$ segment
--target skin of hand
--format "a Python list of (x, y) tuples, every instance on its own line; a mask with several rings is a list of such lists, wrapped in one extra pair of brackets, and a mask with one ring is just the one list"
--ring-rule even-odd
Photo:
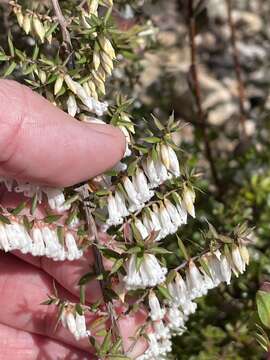
[[(121, 131), (109, 125), (90, 124), (77, 121), (28, 88), (11, 80), (0, 80), (0, 177), (4, 177), (27, 181), (38, 184), (59, 187), (70, 186), (102, 173), (116, 164), (125, 153), (125, 140)], [(78, 279), (89, 270), (89, 266), (95, 262), (90, 249), (82, 259), (71, 262), (56, 262), (44, 257), (38, 258), (16, 252), (7, 255), (1, 251), (0, 272), (0, 360), (12, 359), (14, 360), (59, 359), (79, 360), (94, 359), (87, 339), (77, 342), (67, 330), (60, 325), (54, 332), (57, 311), (54, 306), (39, 305), (53, 292), (53, 280), (56, 281), (59, 296), (70, 301), (78, 302), (79, 289), (77, 285)], [(146, 316), (142, 310), (134, 315), (122, 317), (119, 321), (119, 331), (123, 338), (124, 349), (128, 349), (132, 343), (131, 337), (135, 334), (137, 328), (145, 322)], [(86, 287), (86, 301), (90, 303), (96, 301), (102, 297), (98, 282), (93, 281)], [(18, 195), (8, 193), (0, 186), (0, 202), (2, 206), (15, 207), (20, 200)], [(140, 340), (129, 354), (133, 359), (145, 350), (145, 340)]]

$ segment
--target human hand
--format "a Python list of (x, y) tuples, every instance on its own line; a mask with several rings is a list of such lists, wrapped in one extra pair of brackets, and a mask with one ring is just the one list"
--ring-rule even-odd
[[(125, 148), (125, 140), (120, 130), (108, 125), (88, 124), (77, 121), (26, 87), (12, 81), (0, 80), (0, 176), (54, 187), (63, 187), (72, 185), (97, 175), (112, 167), (123, 155)], [(77, 285), (78, 279), (89, 270), (89, 266), (95, 262), (90, 249), (81, 259), (71, 262), (57, 262), (44, 257), (34, 257), (16, 252), (7, 255), (1, 252), (0, 273), (0, 359), (24, 360), (43, 359), (91, 359), (88, 340), (77, 341), (61, 325), (54, 333), (54, 328), (57, 314), (55, 308), (40, 305), (53, 291), (53, 278), (57, 283), (57, 288), (60, 296), (74, 302), (78, 301), (79, 289)], [(119, 327), (126, 349), (130, 343), (129, 337), (133, 335), (138, 327), (144, 320), (144, 313), (139, 313), (133, 316), (125, 317), (119, 321)], [(14, 208), (21, 200), (21, 195), (6, 192), (0, 185), (0, 203), (3, 207)], [(94, 281), (89, 283), (86, 290), (86, 301), (91, 303), (101, 299), (102, 295), (98, 282)], [(143, 341), (137, 344), (129, 356), (134, 357), (141, 353), (145, 345)]]

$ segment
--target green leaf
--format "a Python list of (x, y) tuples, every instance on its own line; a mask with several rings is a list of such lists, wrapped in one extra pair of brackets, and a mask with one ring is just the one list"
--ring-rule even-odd
[(15, 69), (17, 65), (15, 61), (11, 62), (11, 63), (6, 70), (3, 75), (4, 78), (12, 74)]
[(161, 131), (165, 129), (164, 125), (162, 124), (158, 118), (156, 118), (152, 113), (151, 115), (157, 128)]
[(155, 247), (151, 248), (151, 253), (156, 254), (172, 254), (172, 252), (164, 248), (160, 247)]
[(159, 143), (161, 140), (160, 138), (152, 136), (153, 137), (146, 137), (142, 139), (144, 141), (148, 143), (155, 144), (155, 143)]
[(54, 214), (46, 216), (43, 220), (45, 223), (51, 224), (58, 220), (63, 216), (61, 215), (57, 215)]
[(0, 222), (2, 222), (4, 224), (11, 224), (10, 220), (5, 216), (1, 214), (0, 215)]
[(78, 302), (75, 306), (75, 308), (76, 312), (80, 315), (83, 315), (83, 310), (80, 304)]
[(96, 279), (96, 274), (92, 272), (89, 272), (87, 273), (81, 277), (78, 283), (79, 286), (84, 285), (93, 280), (94, 279)]
[(111, 342), (111, 331), (108, 331), (106, 335), (100, 348), (100, 354), (103, 355), (107, 354), (110, 348)]
[(260, 290), (259, 290), (256, 295), (256, 300), (258, 312), (259, 317), (262, 323), (268, 328), (270, 328), (270, 293)]
[(183, 242), (178, 235), (176, 235), (178, 242), (178, 246), (181, 252), (185, 259), (186, 260), (188, 261), (190, 258), (186, 249), (186, 247), (185, 247)]
[(168, 290), (165, 286), (159, 285), (157, 288), (159, 292), (162, 296), (168, 300), (171, 300), (172, 298)]
[(16, 216), (17, 215), (26, 207), (26, 202), (21, 202), (13, 211), (12, 209), (12, 214)]
[(119, 268), (123, 265), (124, 261), (124, 259), (120, 258), (121, 259), (117, 259), (114, 263), (110, 272), (110, 276), (111, 275), (118, 271)]
[(0, 61), (7, 61), (11, 58), (10, 57), (4, 54), (0, 54)]

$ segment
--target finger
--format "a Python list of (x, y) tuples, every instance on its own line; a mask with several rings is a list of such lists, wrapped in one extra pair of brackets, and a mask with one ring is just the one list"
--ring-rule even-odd
[(87, 353), (72, 347), (42, 336), (15, 329), (0, 323), (0, 360), (5, 360), (9, 359), (16, 360), (37, 360), (48, 359), (60, 360), (64, 359), (75, 360), (90, 360), (95, 358)]
[[(0, 312), (0, 323), (14, 328), (49, 337), (83, 350), (90, 351), (90, 347), (87, 340), (76, 341), (66, 328), (60, 325), (55, 329), (57, 314), (57, 310), (55, 306), (51, 306), (41, 305), (42, 302), (48, 298), (48, 294), (54, 294), (52, 278), (48, 275), (40, 270), (18, 259), (12, 255), (0, 254), (0, 289), (1, 293), (0, 302), (0, 308), (5, 310)], [(59, 297), (75, 303), (76, 299), (64, 289), (58, 286)], [(92, 316), (90, 313), (90, 321)]]
[[(25, 261), (43, 270), (55, 279), (60, 285), (66, 289), (75, 296), (79, 297), (80, 292), (80, 288), (78, 282), (81, 277), (87, 273), (94, 272), (93, 266), (94, 260), (92, 252), (90, 248), (84, 255), (81, 259), (73, 261), (56, 262), (52, 260), (45, 257), (34, 257), (30, 255), (25, 255), (18, 251), (13, 252), (16, 256)], [(85, 287), (85, 295), (87, 303), (94, 303), (98, 301), (102, 298), (102, 294), (100, 286), (98, 281), (92, 280), (87, 283)]]
[(88, 124), (77, 121), (28, 88), (13, 81), (5, 80), (0, 80), (0, 175), (52, 186), (68, 186), (94, 176), (103, 172), (117, 163), (123, 155), (125, 147), (124, 137), (120, 130), (108, 125)]

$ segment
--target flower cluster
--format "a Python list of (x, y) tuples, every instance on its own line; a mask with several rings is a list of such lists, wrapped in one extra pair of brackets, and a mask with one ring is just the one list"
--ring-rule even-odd
[(86, 324), (86, 320), (84, 314), (80, 314), (73, 309), (71, 309), (67, 306), (65, 306), (62, 310), (60, 320), (61, 318), (61, 323), (64, 327), (68, 329), (70, 333), (74, 336), (77, 341), (81, 339), (89, 337), (91, 334), (90, 330), (87, 330)]
[[(124, 192), (118, 189), (113, 193), (108, 196), (108, 218), (107, 222), (108, 226), (123, 224), (123, 218), (134, 212), (141, 210), (145, 205), (156, 193), (152, 190), (171, 178), (173, 174), (176, 178), (180, 176), (180, 169), (178, 159), (176, 154), (172, 147), (164, 144), (158, 148), (158, 157), (154, 161), (150, 155), (143, 159), (142, 164), (142, 168), (138, 167), (132, 177), (124, 176), (121, 182), (122, 188)], [(179, 211), (167, 200), (167, 212), (169, 210), (175, 221), (180, 224), (180, 220), (175, 218), (177, 217), (176, 211)], [(161, 209), (160, 213), (165, 214), (164, 205)], [(182, 211), (179, 206), (180, 213)], [(194, 197), (192, 203), (193, 203), (195, 199)]]
[(51, 225), (45, 224), (41, 221), (35, 221), (31, 229), (27, 230), (23, 221), (23, 219), (19, 219), (14, 216), (5, 217), (5, 223), (0, 220), (0, 248), (6, 252), (15, 250), (19, 250), (24, 254), (31, 254), (34, 256), (46, 256), (56, 261), (63, 261), (67, 259), (71, 261), (79, 258), (83, 255), (83, 251), (79, 249), (76, 240), (77, 236), (73, 230), (65, 230), (63, 226), (59, 228), (63, 230), (62, 235), (63, 239), (60, 238), (57, 230), (58, 229)]
[(176, 273), (174, 280), (168, 284), (168, 289), (170, 296), (170, 300), (162, 307), (155, 293), (151, 291), (149, 295), (149, 314), (151, 326), (149, 337), (149, 344), (148, 348), (144, 354), (137, 358), (137, 360), (153, 360), (166, 359), (166, 354), (171, 351), (171, 337), (174, 335), (181, 335), (185, 330), (185, 324), (188, 319), (189, 315), (196, 311), (197, 305), (193, 300), (207, 294), (208, 291), (223, 282), (230, 284), (232, 272), (237, 276), (244, 272), (249, 262), (249, 256), (246, 246), (233, 244), (229, 254), (223, 254), (219, 249), (212, 253), (208, 253), (202, 257), (206, 265), (207, 271), (201, 267), (197, 267), (194, 261), (190, 260), (185, 271), (185, 281), (179, 273)]

